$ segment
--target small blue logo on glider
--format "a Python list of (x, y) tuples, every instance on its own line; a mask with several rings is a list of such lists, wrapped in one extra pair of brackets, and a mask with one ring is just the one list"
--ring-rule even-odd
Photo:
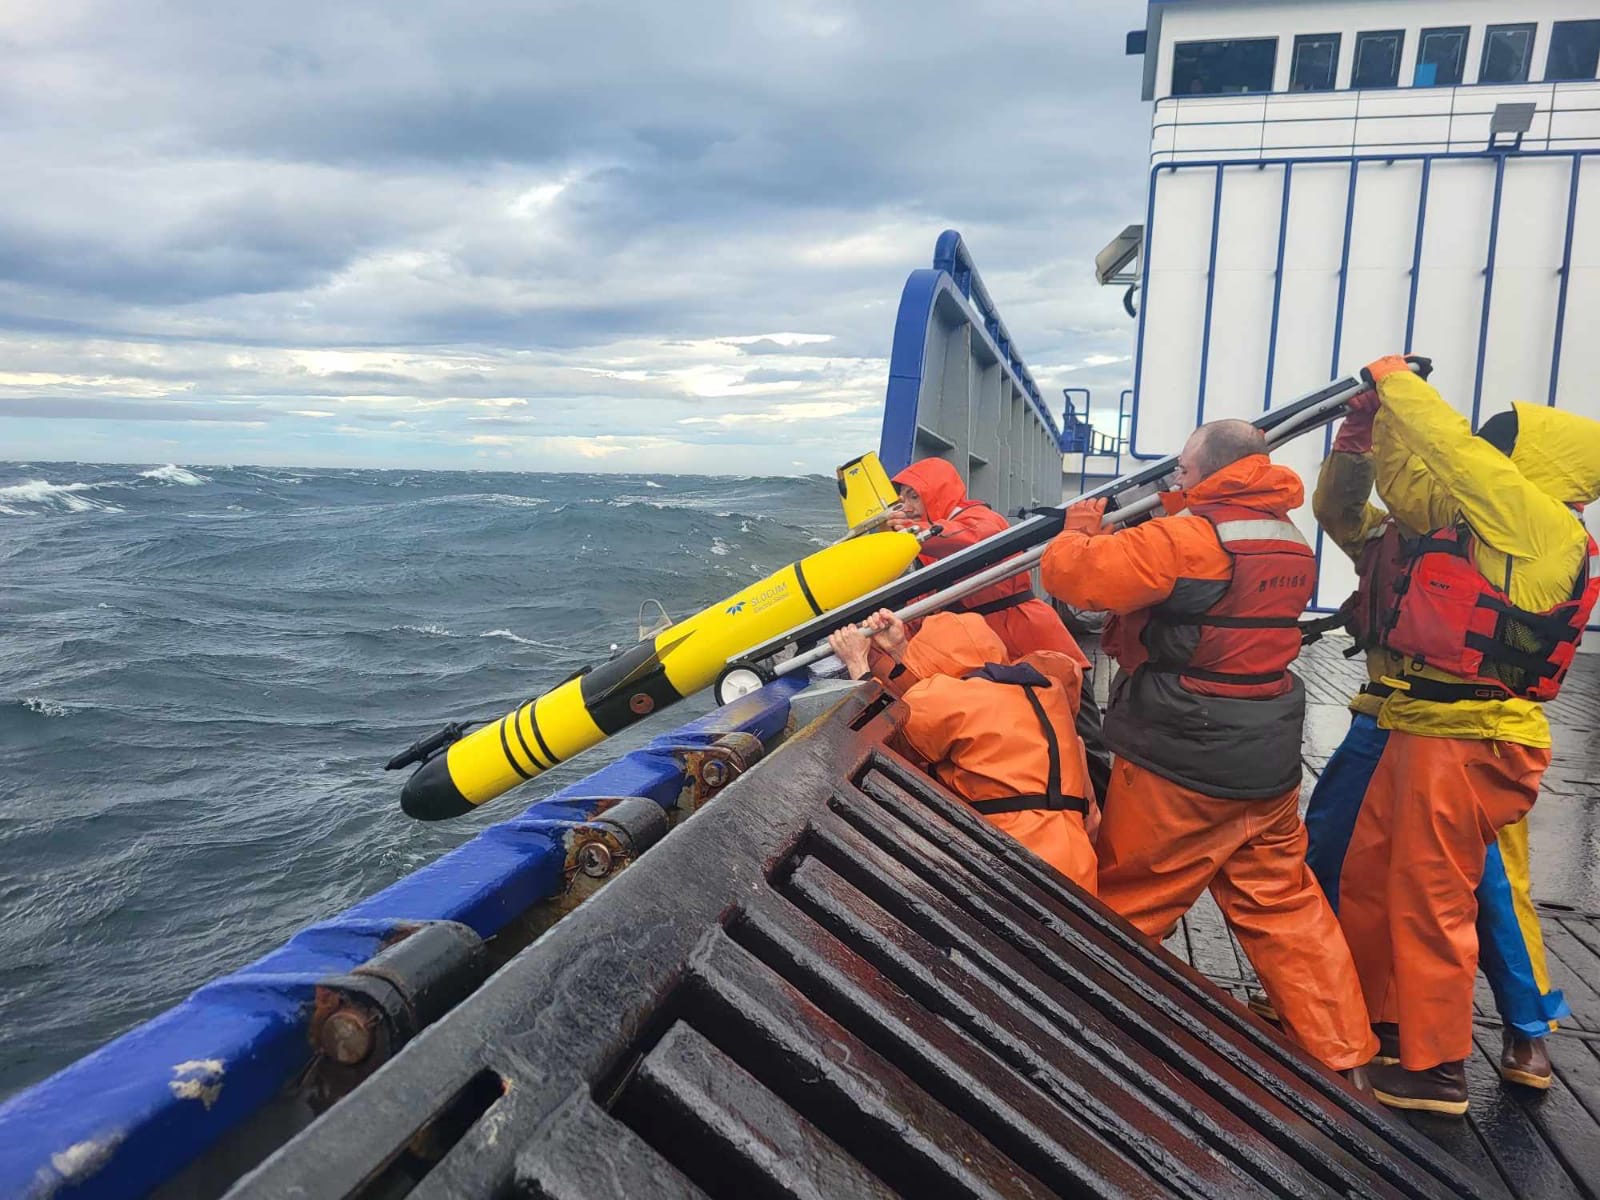
[(725, 611), (730, 615), (738, 615), (745, 606), (746, 601), (740, 601), (727, 607)]

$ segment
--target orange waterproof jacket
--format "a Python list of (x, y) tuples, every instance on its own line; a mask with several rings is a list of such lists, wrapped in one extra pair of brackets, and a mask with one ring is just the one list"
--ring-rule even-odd
[(1095, 860), (1084, 826), (1088, 778), (1083, 746), (1074, 729), (1080, 693), (1081, 667), (1069, 656), (1043, 650), (1009, 664), (999, 639), (981, 619), (970, 614), (938, 613), (931, 615), (905, 649), (905, 666), (918, 680), (903, 694), (910, 713), (901, 734), (906, 745), (928, 763), (936, 779), (975, 807), (988, 823), (1013, 837), (1082, 886), (1094, 890)]
[[(942, 459), (930, 458), (916, 461), (894, 477), (894, 484), (913, 487), (921, 498), (930, 523), (940, 525), (942, 533), (926, 540), (917, 561), (924, 566), (1009, 528), (1005, 517), (980, 501), (969, 499), (957, 468)], [(980, 613), (999, 636), (1010, 659), (1043, 649), (1068, 654), (1087, 670), (1089, 661), (1053, 609), (1034, 595), (1029, 574), (1024, 572), (967, 596), (960, 602), (961, 610)]]
[[(1067, 529), (1051, 544), (1041, 564), (1045, 588), (1074, 606), (1117, 613), (1106, 635), (1106, 650), (1120, 664), (1105, 722), (1106, 740), (1113, 752), (1180, 785), (1217, 798), (1260, 799), (1280, 796), (1299, 784), (1305, 689), (1286, 667), (1299, 651), (1294, 624), (1314, 587), (1314, 559), (1287, 515), (1304, 501), (1304, 486), (1293, 471), (1254, 454), (1215, 473), (1186, 492), (1187, 511), (1096, 537)], [(1240, 531), (1251, 540), (1229, 542), (1238, 553), (1226, 550), (1218, 532)]]

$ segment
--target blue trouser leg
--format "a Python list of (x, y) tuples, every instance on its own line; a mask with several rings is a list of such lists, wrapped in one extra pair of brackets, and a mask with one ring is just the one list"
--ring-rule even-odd
[[(1527, 894), (1528, 869), (1525, 825), (1521, 822), (1502, 831), (1502, 838), (1488, 848), (1484, 873), (1477, 891), (1479, 909), (1476, 925), (1480, 948), (1480, 966), (1489, 982), (1502, 1022), (1528, 1037), (1542, 1037), (1550, 1033), (1551, 1023), (1571, 1014), (1560, 990), (1550, 989), (1542, 940), (1531, 898)], [(1513, 873), (1521, 886), (1513, 885)]]
[(1342, 742), (1332, 755), (1315, 786), (1304, 818), (1310, 843), (1306, 859), (1334, 911), (1338, 912), (1340, 875), (1346, 851), (1369, 784), (1388, 739), (1388, 731), (1379, 728), (1374, 717), (1356, 713)]

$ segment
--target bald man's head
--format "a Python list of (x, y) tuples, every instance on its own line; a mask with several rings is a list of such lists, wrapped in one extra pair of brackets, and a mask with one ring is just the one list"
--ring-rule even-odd
[(1247, 421), (1229, 419), (1209, 422), (1198, 427), (1189, 438), (1179, 456), (1179, 467), (1174, 478), (1179, 486), (1186, 489), (1239, 460), (1257, 454), (1267, 454), (1269, 449), (1263, 432)]

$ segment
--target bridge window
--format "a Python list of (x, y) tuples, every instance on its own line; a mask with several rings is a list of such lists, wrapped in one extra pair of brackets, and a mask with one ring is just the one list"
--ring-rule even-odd
[(1356, 88), (1384, 88), (1397, 86), (1399, 76), (1399, 67), (1404, 38), (1404, 30), (1359, 32), (1356, 37), (1351, 87)]
[(1549, 81), (1594, 80), (1600, 65), (1600, 20), (1554, 21), (1544, 79)]
[(1528, 81), (1535, 24), (1527, 23), (1490, 26), (1487, 31), (1479, 73), (1479, 83), (1519, 83)]
[(1298, 35), (1293, 44), (1289, 90), (1295, 92), (1334, 90), (1335, 76), (1339, 56), (1340, 34)]
[(1469, 29), (1465, 27), (1423, 29), (1421, 33), (1413, 81), (1413, 86), (1453, 86), (1462, 83)]
[(1277, 38), (1257, 38), (1178, 43), (1174, 49), (1172, 94), (1176, 96), (1266, 92), (1271, 90), (1276, 57)]

